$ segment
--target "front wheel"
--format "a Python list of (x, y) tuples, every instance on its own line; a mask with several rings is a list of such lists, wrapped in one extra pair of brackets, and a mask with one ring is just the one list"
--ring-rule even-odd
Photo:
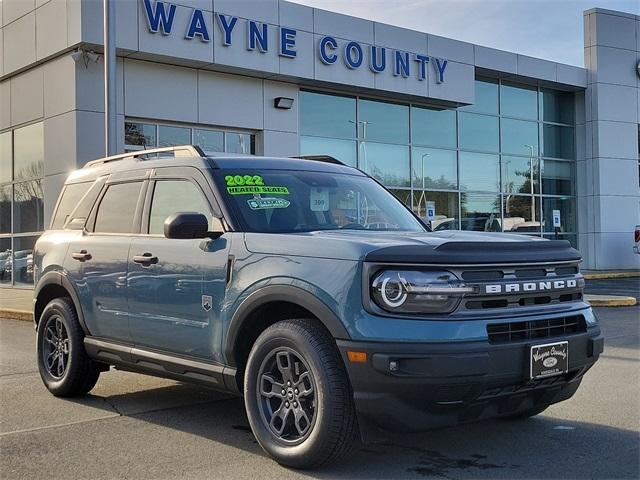
[(334, 340), (323, 327), (312, 320), (300, 319), (277, 322), (265, 330), (256, 341), (249, 355), (244, 380), (244, 394), (246, 410), (251, 427), (258, 442), (265, 451), (283, 465), (298, 468), (312, 468), (337, 459), (347, 453), (353, 445), (357, 432), (356, 419), (351, 390), (345, 370)]
[(54, 396), (69, 397), (88, 393), (95, 385), (101, 372), (97, 366), (87, 355), (84, 348), (84, 333), (79, 323), (76, 311), (70, 298), (58, 298), (53, 300), (45, 307), (38, 323), (37, 338), (37, 361), (40, 374), (44, 384)]

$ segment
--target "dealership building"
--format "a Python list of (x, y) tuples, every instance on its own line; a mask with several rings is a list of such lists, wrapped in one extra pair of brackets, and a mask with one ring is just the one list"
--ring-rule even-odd
[[(506, 231), (569, 240), (582, 252), (587, 269), (639, 269), (640, 255), (632, 253), (633, 229), (640, 221), (639, 152), (640, 94), (640, 16), (597, 8), (584, 12), (584, 47), (585, 69), (277, 0), (130, 0), (116, 2), (117, 92), (117, 150), (122, 151), (194, 143), (210, 154), (222, 152), (274, 156), (329, 155), (374, 175), (436, 230)], [(1, 0), (0, 17), (0, 266), (12, 263), (16, 267), (2, 270), (0, 286), (29, 284), (23, 265), (39, 234), (48, 226), (59, 191), (68, 172), (104, 154), (103, 0)]]

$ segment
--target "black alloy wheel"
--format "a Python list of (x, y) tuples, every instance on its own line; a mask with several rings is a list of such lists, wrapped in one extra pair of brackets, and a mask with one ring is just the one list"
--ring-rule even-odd
[(44, 329), (44, 342), (42, 350), (42, 361), (47, 371), (54, 379), (59, 380), (63, 378), (69, 363), (69, 340), (67, 331), (60, 316), (55, 314), (48, 318)]
[(293, 445), (298, 444), (305, 440), (311, 431), (316, 419), (315, 381), (309, 367), (300, 354), (291, 348), (283, 347), (272, 350), (266, 357), (262, 363), (257, 380), (258, 384), (256, 390), (261, 417), (275, 437), (284, 443)]

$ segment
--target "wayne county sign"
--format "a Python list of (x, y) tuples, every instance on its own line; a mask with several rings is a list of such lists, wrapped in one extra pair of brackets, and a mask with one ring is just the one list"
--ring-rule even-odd
[[(246, 27), (242, 33), (238, 17), (193, 8), (187, 25), (175, 26), (176, 5), (162, 1), (143, 0), (147, 26), (151, 34), (171, 35), (176, 28), (184, 29), (184, 39), (191, 41), (197, 39), (201, 42), (211, 42), (214, 32), (209, 30), (205, 16), (212, 15), (220, 28), (221, 46), (232, 47), (239, 36), (244, 38), (246, 49), (266, 53), (275, 47), (279, 56), (292, 59), (297, 58), (296, 40), (297, 30), (293, 28), (278, 26), (278, 46), (269, 45), (268, 24), (252, 20), (246, 20)], [(448, 63), (446, 59), (436, 58), (425, 55), (374, 45), (364, 45), (356, 41), (345, 41), (329, 35), (320, 36), (315, 52), (324, 64), (331, 65), (341, 62), (349, 69), (369, 68), (372, 72), (378, 74), (390, 68), (394, 76), (416, 78), (419, 82), (426, 79), (430, 69), (437, 83), (444, 83)]]

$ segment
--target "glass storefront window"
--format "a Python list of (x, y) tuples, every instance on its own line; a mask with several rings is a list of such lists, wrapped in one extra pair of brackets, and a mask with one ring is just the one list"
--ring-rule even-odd
[(475, 99), (474, 104), (462, 107), (459, 110), (479, 113), (498, 114), (498, 89), (498, 82), (490, 79), (484, 80), (475, 80)]
[(5, 285), (11, 283), (11, 265), (12, 259), (11, 238), (6, 237), (4, 238), (0, 238), (0, 285)]
[(24, 238), (15, 234), (38, 233), (44, 229), (44, 216), (42, 184), (44, 172), (44, 147), (43, 122), (0, 133), (0, 284), (7, 286), (16, 285), (33, 286), (33, 272), (32, 249), (38, 236), (29, 235)]
[(527, 155), (533, 157), (538, 156), (538, 123), (529, 121), (517, 120), (503, 118), (501, 121), (501, 152), (508, 154)]
[(31, 236), (29, 237), (17, 237), (13, 239), (14, 245), (13, 260), (10, 269), (12, 270), (14, 283), (17, 285), (32, 286), (34, 281), (33, 270), (33, 249), (38, 237), (36, 236)]
[(179, 145), (186, 145), (191, 143), (191, 133), (189, 128), (171, 126), (159, 125), (158, 130), (158, 147), (167, 147)]
[(43, 122), (35, 124), (13, 130), (14, 168), (14, 180), (23, 180), (42, 177), (44, 174), (44, 147)]
[[(433, 231), (450, 230), (456, 230), (459, 228), (458, 209), (458, 194), (454, 192), (439, 192), (416, 190), (413, 195), (413, 210), (423, 221), (428, 222)], [(435, 217), (429, 221), (427, 218), (427, 206), (431, 201), (435, 210)]]
[(195, 129), (193, 131), (193, 136), (194, 144), (202, 148), (204, 152), (209, 153), (220, 152), (224, 152), (224, 132), (215, 130)]
[(147, 147), (157, 147), (156, 124), (148, 124), (136, 122), (125, 122), (125, 144), (127, 145)]
[(251, 135), (247, 134), (230, 132), (226, 132), (225, 135), (225, 151), (231, 153), (247, 154), (251, 154), (254, 150), (252, 143), (253, 140)]
[(356, 98), (350, 97), (331, 95), (302, 91), (300, 95), (300, 134), (351, 139), (356, 138)]
[(500, 111), (501, 115), (512, 117), (538, 120), (538, 96), (536, 87), (522, 85), (503, 83), (500, 88)]
[(12, 171), (12, 132), (9, 131), (4, 133), (0, 134), (0, 183), (9, 182), (13, 180)]
[(411, 127), (412, 143), (415, 145), (421, 145), (437, 147), (443, 147), (456, 148), (456, 114), (454, 110), (439, 109), (424, 107), (411, 107)]
[(11, 233), (11, 213), (12, 191), (12, 185), (8, 185), (0, 187), (0, 233)]
[(500, 191), (500, 164), (498, 155), (483, 154), (464, 152), (459, 152), (459, 164), (460, 186), (460, 190), (487, 191)]
[(356, 151), (357, 145), (355, 140), (336, 139), (308, 136), (300, 136), (300, 155), (329, 155), (345, 164), (352, 166), (357, 166), (357, 153)]
[(37, 232), (44, 229), (44, 218), (42, 180), (33, 180), (14, 184), (13, 223), (13, 233), (33, 232)]
[[(300, 124), (300, 150), (303, 155), (329, 154), (347, 164), (355, 165), (374, 176), (396, 193), (421, 216), (426, 216), (427, 201), (434, 201), (437, 218), (433, 227), (441, 230), (455, 228), (486, 231), (508, 231), (540, 235), (553, 230), (548, 226), (552, 213), (541, 213), (561, 197), (568, 218), (563, 217), (563, 232), (575, 232), (575, 161), (575, 107), (574, 93), (557, 91), (493, 79), (475, 79), (475, 104), (453, 110), (421, 105), (401, 105), (380, 101), (321, 93), (303, 92), (301, 99)], [(335, 127), (330, 110), (334, 102), (342, 106), (346, 116), (336, 107), (339, 123), (352, 125), (341, 134), (322, 134)], [(307, 118), (322, 118), (314, 126)]]
[(561, 123), (573, 125), (575, 122), (575, 105), (574, 100), (575, 96), (573, 92), (565, 92), (543, 89), (542, 88), (540, 96), (540, 107), (542, 114), (542, 120), (546, 122)]
[(431, 189), (452, 190), (457, 189), (458, 184), (457, 179), (457, 158), (456, 151), (415, 147), (412, 150), (412, 162), (413, 168), (412, 177), (413, 187), (422, 189), (427, 188)]
[(461, 149), (495, 152), (499, 152), (499, 136), (498, 117), (461, 112), (458, 114), (459, 134), (459, 145)]
[(543, 124), (541, 134), (542, 152), (543, 156), (557, 158), (566, 159), (575, 160), (575, 129), (571, 127)]
[(524, 194), (539, 193), (539, 162), (537, 158), (533, 158), (510, 156), (502, 156), (501, 160), (502, 168), (502, 191), (511, 194)]
[(560, 233), (576, 233), (575, 197), (543, 197), (542, 201), (543, 211), (543, 232), (554, 232), (553, 221), (553, 210), (560, 210), (561, 222)]
[(530, 195), (529, 196), (515, 195), (503, 195), (503, 218), (502, 223), (503, 231), (507, 232), (528, 233), (541, 233), (541, 224), (539, 216), (539, 208), (538, 197)]
[(125, 121), (125, 152), (139, 150), (144, 148), (167, 147), (179, 145), (194, 144), (200, 147), (207, 153), (225, 152), (230, 153), (255, 154), (255, 135), (250, 133), (232, 132), (219, 129), (195, 128), (184, 126)]
[(555, 195), (570, 195), (574, 194), (574, 175), (575, 165), (573, 162), (546, 160), (542, 161), (542, 190), (544, 194)]
[(500, 220), (500, 210), (501, 204), (499, 195), (472, 194), (468, 193), (461, 193), (460, 197), (461, 207), (461, 230), (476, 231), (484, 231), (497, 232), (501, 231)]
[(366, 141), (375, 141), (401, 144), (405, 144), (409, 143), (409, 106), (369, 100), (360, 100), (358, 103), (358, 134), (360, 139)]
[(386, 144), (371, 142), (360, 142), (359, 151), (359, 168), (371, 175), (386, 186), (410, 186), (409, 173), (409, 147), (400, 145)]
[(391, 192), (401, 201), (406, 205), (411, 208), (411, 190), (407, 189), (390, 189)]

